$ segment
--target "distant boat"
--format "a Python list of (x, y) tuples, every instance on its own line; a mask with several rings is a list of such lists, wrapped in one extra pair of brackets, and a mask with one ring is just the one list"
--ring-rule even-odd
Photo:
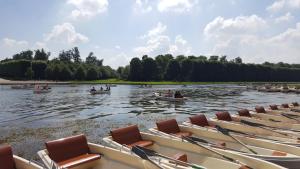
[(96, 90), (94, 91), (90, 91), (90, 94), (94, 95), (97, 94), (110, 94), (110, 90)]
[(29, 84), (26, 84), (22, 85), (13, 85), (12, 84), (11, 89), (29, 89), (33, 88), (33, 85)]

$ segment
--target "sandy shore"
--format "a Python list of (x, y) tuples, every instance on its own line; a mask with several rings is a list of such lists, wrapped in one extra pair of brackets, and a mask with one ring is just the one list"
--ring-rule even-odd
[(0, 78), (0, 85), (10, 85), (25, 84), (47, 84), (45, 83), (50, 84), (70, 84), (70, 82), (65, 82), (49, 81), (38, 81), (32, 80), (24, 81), (20, 81), (8, 80)]

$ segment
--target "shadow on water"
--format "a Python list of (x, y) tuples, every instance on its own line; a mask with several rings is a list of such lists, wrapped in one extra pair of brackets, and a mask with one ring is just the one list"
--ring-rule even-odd
[[(103, 143), (101, 138), (107, 135), (111, 129), (117, 128), (133, 124), (138, 124), (142, 131), (154, 126), (156, 121), (166, 119), (175, 118), (180, 122), (185, 121), (189, 116), (204, 112), (208, 117), (212, 117), (216, 111), (226, 110), (232, 113), (241, 108), (252, 108), (256, 105), (262, 105), (277, 104), (295, 101), (299, 101), (300, 96), (295, 94), (269, 93), (261, 93), (254, 91), (248, 91), (243, 87), (235, 85), (190, 85), (186, 87), (179, 86), (174, 85), (170, 86), (154, 86), (151, 88), (139, 88), (138, 86), (122, 85), (112, 88), (111, 95), (90, 95), (88, 92), (90, 85), (79, 85), (75, 87), (71, 87), (67, 86), (52, 86), (52, 93), (42, 94), (35, 94), (30, 90), (13, 90), (8, 86), (2, 86), (0, 89), (0, 143), (6, 142), (13, 145), (17, 154), (27, 157), (36, 156), (36, 152), (44, 147), (44, 142), (50, 140), (76, 134), (83, 133), (87, 135), (90, 141), (97, 143)], [(187, 101), (180, 103), (173, 103), (166, 101), (161, 101), (157, 100), (152, 96), (153, 92), (165, 92), (169, 89), (176, 90), (180, 90), (184, 96), (188, 97)], [(100, 89), (100, 85), (95, 87)]]

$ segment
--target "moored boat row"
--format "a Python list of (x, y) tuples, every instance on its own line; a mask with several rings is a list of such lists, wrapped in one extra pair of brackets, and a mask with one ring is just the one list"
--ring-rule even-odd
[[(189, 117), (189, 120), (179, 125), (175, 119), (164, 120), (156, 123), (156, 127), (149, 129), (150, 133), (140, 131), (137, 125), (126, 126), (123, 128), (111, 130), (111, 135), (102, 139), (112, 147), (105, 146), (88, 142), (87, 138), (83, 135), (73, 136), (57, 140), (45, 142), (46, 149), (38, 152), (44, 164), (39, 165), (16, 156), (12, 155), (11, 148), (7, 145), (0, 147), (0, 164), (11, 166), (15, 169), (67, 168), (84, 169), (105, 169), (118, 168), (127, 169), (131, 168), (142, 169), (215, 169), (223, 168), (234, 169), (279, 169), (288, 168), (295, 169), (300, 166), (300, 156), (299, 127), (300, 123), (295, 120), (289, 125), (279, 125), (284, 122), (278, 120), (284, 118), (288, 118), (282, 115), (284, 113), (293, 115), (293, 117), (298, 113), (294, 111), (300, 109), (298, 102), (288, 105), (284, 104), (279, 106), (271, 105), (269, 109), (265, 109), (263, 107), (256, 107), (255, 111), (241, 110), (235, 116), (226, 112), (217, 112), (215, 118), (207, 118), (202, 114)], [(257, 114), (265, 114), (274, 120), (254, 116)], [(260, 112), (263, 108), (265, 112)], [(6, 159), (10, 159), (9, 163)]]

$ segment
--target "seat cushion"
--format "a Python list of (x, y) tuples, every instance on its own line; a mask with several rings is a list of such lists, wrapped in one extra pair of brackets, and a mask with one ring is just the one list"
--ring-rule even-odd
[(238, 111), (239, 116), (250, 117), (251, 117), (251, 114), (250, 114), (248, 109), (243, 109)]
[(170, 119), (172, 120), (168, 120), (159, 122), (156, 123), (158, 130), (163, 132), (165, 133), (172, 134), (170, 133), (176, 134), (174, 133), (179, 133), (180, 131), (177, 121), (174, 119)]
[(289, 105), (287, 104), (282, 104), (281, 106), (284, 108), (289, 108)]
[(182, 137), (184, 136), (185, 137), (191, 136), (193, 134), (190, 132), (180, 132), (172, 134), (174, 135), (181, 138)]
[(132, 125), (130, 126), (114, 130), (111, 131), (111, 133), (112, 139), (118, 143), (124, 145), (122, 144), (129, 145), (135, 143), (139, 141), (142, 141), (142, 138), (139, 130), (137, 125)]
[(46, 145), (47, 150), (51, 159), (57, 163), (73, 158), (78, 156), (87, 154), (90, 152), (88, 146), (86, 137), (83, 135), (76, 135), (78, 136), (74, 136), (62, 139), (51, 141), (47, 142)]
[(292, 105), (296, 107), (299, 106), (298, 102), (293, 102)]
[(195, 125), (202, 126), (202, 127), (209, 126), (208, 120), (207, 119), (205, 115), (201, 114), (199, 115), (194, 115), (196, 116), (189, 117), (190, 122)]
[(72, 168), (78, 166), (78, 165), (94, 161), (99, 159), (102, 157), (98, 154), (83, 154), (85, 155), (81, 155), (64, 161), (59, 162), (58, 165), (59, 167), (64, 168)]
[(265, 109), (263, 108), (265, 107), (260, 106), (256, 106), (255, 109), (257, 113), (266, 113)]
[(128, 145), (130, 148), (134, 146), (146, 147), (149, 146), (153, 145), (153, 141), (144, 140), (142, 141), (138, 141), (134, 143)]
[(232, 121), (232, 119), (229, 113), (230, 112), (218, 112), (217, 111), (216, 116), (218, 120), (228, 121)]
[(271, 105), (270, 106), (271, 110), (278, 110), (278, 106), (275, 104)]
[(11, 146), (7, 145), (1, 145), (0, 148), (0, 168), (3, 169), (16, 169), (15, 166), (15, 161), (14, 163), (13, 155), (12, 151)]

